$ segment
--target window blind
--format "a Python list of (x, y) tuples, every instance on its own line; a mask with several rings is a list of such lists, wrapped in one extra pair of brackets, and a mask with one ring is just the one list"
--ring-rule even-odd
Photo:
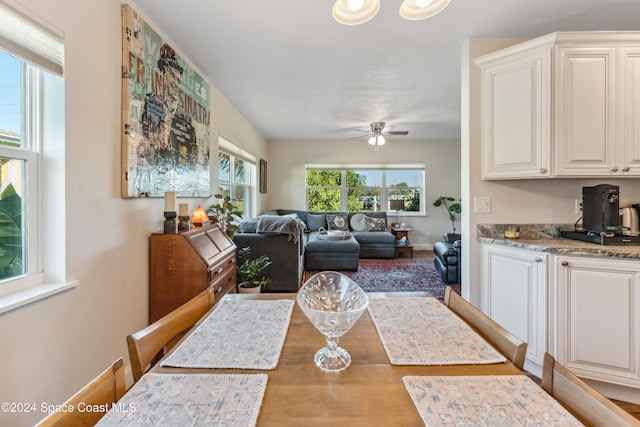
[(0, 49), (9, 54), (59, 76), (64, 76), (64, 37), (62, 33), (53, 29), (42, 20), (15, 3), (4, 0), (0, 0)]

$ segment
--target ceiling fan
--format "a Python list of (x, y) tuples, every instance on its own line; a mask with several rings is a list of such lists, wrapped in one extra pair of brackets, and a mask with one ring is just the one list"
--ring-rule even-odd
[[(368, 143), (374, 146), (377, 152), (378, 147), (386, 143), (385, 136), (402, 135), (407, 135), (409, 131), (390, 131), (385, 128), (386, 124), (385, 122), (370, 122), (371, 131), (363, 131), (367, 133), (368, 138), (369, 136)], [(361, 136), (355, 138), (361, 138)]]

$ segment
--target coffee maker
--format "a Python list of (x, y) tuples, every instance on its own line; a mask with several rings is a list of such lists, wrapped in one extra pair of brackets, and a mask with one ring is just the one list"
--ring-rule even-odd
[(583, 228), (584, 230), (596, 232), (615, 233), (620, 230), (619, 197), (619, 186), (614, 186), (606, 184), (589, 187), (583, 187), (582, 192)]

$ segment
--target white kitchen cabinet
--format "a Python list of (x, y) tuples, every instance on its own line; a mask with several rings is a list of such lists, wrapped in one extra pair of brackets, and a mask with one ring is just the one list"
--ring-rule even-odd
[(528, 343), (525, 365), (525, 369), (540, 376), (544, 355), (547, 350), (547, 309), (548, 255), (542, 252), (484, 243), (482, 247), (482, 277), (481, 310), (495, 321), (520, 339)]
[(556, 326), (555, 347), (555, 358), (581, 377), (613, 384), (640, 388), (640, 262), (614, 259), (555, 256), (555, 298), (556, 302), (555, 317)]
[(559, 32), (529, 41), (477, 58), (476, 63), (482, 71), (482, 179), (546, 178), (551, 177), (640, 176), (640, 32)]

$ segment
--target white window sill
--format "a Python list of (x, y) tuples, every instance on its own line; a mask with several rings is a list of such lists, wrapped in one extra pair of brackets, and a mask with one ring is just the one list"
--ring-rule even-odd
[(40, 300), (64, 291), (70, 289), (74, 288), (78, 285), (79, 281), (71, 281), (73, 282), (61, 283), (43, 283), (25, 287), (21, 289), (0, 294), (0, 314), (5, 313), (12, 310)]

